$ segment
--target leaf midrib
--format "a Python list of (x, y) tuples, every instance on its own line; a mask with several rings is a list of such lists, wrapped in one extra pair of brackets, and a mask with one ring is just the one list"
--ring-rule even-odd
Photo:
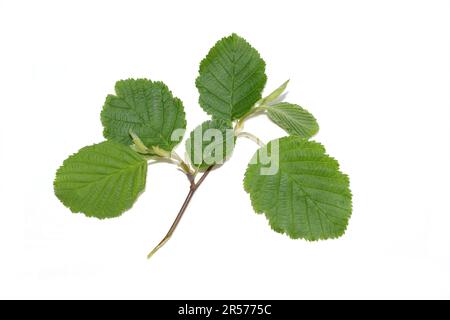
[(311, 196), (302, 186), (300, 182), (296, 179), (288, 174), (280, 172), (280, 175), (284, 174), (289, 180), (299, 188), (305, 197), (306, 198), (310, 200), (316, 207), (318, 209), (319, 215), (323, 214), (327, 220), (331, 223), (336, 226), (343, 227), (346, 225), (332, 221), (327, 213), (323, 211), (323, 210), (319, 205), (320, 203), (318, 202), (313, 198)]
[(122, 175), (127, 172), (132, 171), (136, 169), (140, 169), (138, 168), (146, 163), (144, 162), (140, 163), (137, 163), (129, 166), (123, 169), (116, 170), (116, 171), (110, 174), (104, 174), (103, 177), (99, 179), (92, 182), (85, 183), (85, 185), (80, 187), (65, 189), (68, 190), (74, 190), (78, 191), (90, 186), (101, 183), (105, 180), (109, 179), (114, 176), (121, 175)]

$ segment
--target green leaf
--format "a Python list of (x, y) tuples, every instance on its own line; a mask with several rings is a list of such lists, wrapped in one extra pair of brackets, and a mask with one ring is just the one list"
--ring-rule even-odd
[(105, 102), (101, 115), (101, 119), (104, 126), (104, 134), (105, 138), (127, 145), (131, 145), (133, 140), (129, 132), (132, 132), (141, 139), (144, 145), (148, 147), (157, 146), (167, 151), (171, 151), (182, 139), (182, 134), (172, 137), (176, 129), (186, 129), (186, 123), (183, 105), (180, 99), (174, 97), (165, 84), (161, 82), (155, 82), (145, 79), (130, 79), (118, 81), (115, 86), (116, 95), (108, 95)]
[(206, 121), (192, 131), (189, 138), (186, 142), (186, 149), (188, 153), (190, 161), (194, 167), (198, 168), (201, 171), (206, 170), (209, 166), (224, 163), (232, 153), (234, 148), (235, 140), (234, 132), (230, 121), (217, 120)]
[(267, 111), (268, 117), (275, 123), (282, 128), (287, 132), (292, 135), (296, 135), (305, 138), (309, 138), (313, 136), (318, 132), (319, 128), (318, 124), (316, 120), (313, 115), (306, 110), (299, 106), (294, 104), (286, 103), (279, 103), (274, 105), (264, 107)]
[[(294, 239), (300, 238), (312, 241), (322, 239), (336, 238), (344, 234), (352, 211), (352, 197), (350, 189), (348, 176), (340, 172), (338, 162), (334, 159), (325, 154), (324, 147), (319, 143), (308, 141), (299, 137), (291, 136), (271, 141), (267, 146), (267, 150), (261, 149), (257, 152), (246, 172), (244, 183), (244, 188), (250, 195), (252, 204), (256, 212), (265, 214), (273, 230), (280, 233), (285, 233)], [(267, 167), (278, 163), (277, 170), (270, 170), (271, 175), (264, 171)], [(267, 160), (272, 158), (272, 162)]]
[(239, 118), (248, 112), (257, 101), (260, 100), (262, 91), (265, 85), (267, 78), (265, 74), (265, 63), (261, 58), (258, 52), (244, 39), (233, 33), (231, 36), (224, 38), (217, 42), (200, 65), (199, 76), (196, 81), (196, 85), (200, 93), (199, 104), (206, 112), (216, 118), (222, 119), (230, 121)]
[(287, 87), (289, 80), (286, 80), (281, 86), (276, 89), (271, 93), (267, 96), (263, 98), (259, 101), (259, 104), (262, 105), (268, 104), (274, 101), (280, 97), (284, 92)]
[(147, 161), (129, 147), (113, 142), (104, 142), (96, 145), (86, 147), (67, 159), (57, 172), (54, 187), (55, 193), (64, 205), (68, 207), (75, 213), (81, 212), (90, 217), (109, 218), (120, 216), (126, 210), (130, 209), (139, 196), (145, 189), (147, 170)]

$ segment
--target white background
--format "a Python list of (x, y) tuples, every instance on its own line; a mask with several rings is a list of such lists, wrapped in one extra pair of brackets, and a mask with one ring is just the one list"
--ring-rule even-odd
[[(450, 298), (450, 222), (449, 189), (450, 169), (450, 1), (168, 1), (0, 1), (0, 298), (308, 298)], [(265, 218), (255, 214), (241, 184), (246, 165), (257, 147), (249, 141), (241, 140), (231, 161), (209, 177), (197, 194), (174, 237), (151, 261), (144, 257), (166, 232), (187, 192), (186, 178), (169, 165), (150, 166), (147, 191), (132, 210), (116, 220), (100, 221), (72, 214), (53, 195), (52, 185), (55, 171), (66, 157), (83, 146), (103, 141), (99, 114), (106, 95), (113, 92), (114, 81), (130, 77), (145, 77), (164, 81), (185, 104), (189, 130), (208, 117), (197, 104), (198, 94), (194, 85), (199, 62), (217, 39), (234, 32), (248, 39), (267, 62), (268, 81), (266, 92), (291, 78), (287, 100), (308, 108), (317, 118), (322, 129), (315, 139), (325, 144), (329, 153), (340, 161), (343, 170), (350, 175), (355, 207), (347, 234), (339, 240), (314, 243), (292, 240), (271, 231)], [(247, 129), (266, 141), (284, 134), (264, 117), (250, 121)]]

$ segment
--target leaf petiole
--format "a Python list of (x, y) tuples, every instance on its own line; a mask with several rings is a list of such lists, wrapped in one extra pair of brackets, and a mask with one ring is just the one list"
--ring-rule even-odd
[(265, 143), (259, 138), (255, 135), (252, 134), (248, 132), (241, 132), (237, 135), (238, 139), (239, 137), (243, 137), (248, 139), (256, 143), (257, 144), (261, 147), (265, 146)]
[(258, 115), (262, 114), (265, 110), (265, 106), (256, 106), (258, 107), (253, 107), (249, 112), (236, 122), (235, 129), (234, 127), (235, 135), (238, 135), (243, 129), (245, 122), (249, 119)]

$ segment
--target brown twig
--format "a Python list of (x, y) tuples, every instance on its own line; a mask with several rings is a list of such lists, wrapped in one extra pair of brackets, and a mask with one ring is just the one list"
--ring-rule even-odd
[(209, 174), (213, 168), (213, 166), (209, 166), (203, 174), (200, 179), (196, 183), (193, 177), (188, 174), (188, 178), (191, 183), (189, 192), (180, 210), (171, 227), (166, 235), (156, 247), (152, 250), (148, 256), (150, 258), (162, 247), (166, 244), (173, 234), (182, 218), (188, 206), (191, 201), (193, 196)]

